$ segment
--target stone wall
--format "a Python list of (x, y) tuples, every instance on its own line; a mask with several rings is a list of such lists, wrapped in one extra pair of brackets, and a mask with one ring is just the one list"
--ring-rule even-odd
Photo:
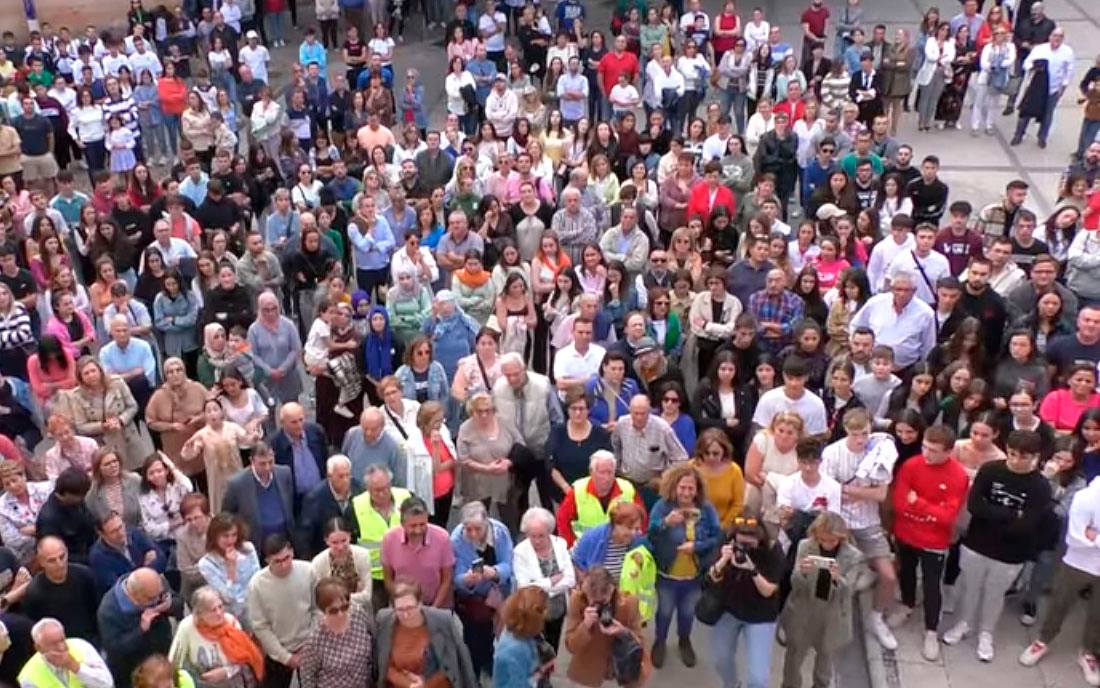
[[(55, 28), (62, 26), (68, 26), (74, 34), (81, 34), (86, 25), (93, 24), (101, 30), (126, 26), (125, 15), (129, 8), (129, 0), (34, 0), (39, 22), (47, 22)], [(14, 31), (20, 40), (24, 39), (28, 33), (26, 17), (22, 0), (0, 0), (0, 27)], [(150, 6), (148, 0), (145, 5)]]

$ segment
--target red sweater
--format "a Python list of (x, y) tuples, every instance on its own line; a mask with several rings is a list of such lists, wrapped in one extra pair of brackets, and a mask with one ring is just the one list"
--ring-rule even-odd
[[(943, 464), (929, 465), (921, 454), (906, 461), (898, 472), (893, 494), (896, 516), (893, 534), (899, 541), (916, 548), (931, 550), (946, 550), (952, 542), (955, 522), (966, 500), (968, 487), (968, 477), (962, 465), (953, 457)], [(917, 498), (913, 503), (909, 503), (907, 496), (911, 490), (916, 492)]]

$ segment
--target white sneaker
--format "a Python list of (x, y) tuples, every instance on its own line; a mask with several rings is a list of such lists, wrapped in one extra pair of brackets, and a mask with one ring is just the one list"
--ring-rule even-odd
[(957, 594), (957, 587), (953, 585), (944, 585), (942, 591), (942, 599), (941, 610), (943, 614), (953, 614), (955, 610)]
[(981, 632), (978, 639), (977, 654), (978, 660), (984, 662), (992, 662), (994, 658), (995, 654), (992, 634), (988, 632)]
[(1100, 687), (1100, 666), (1095, 655), (1088, 652), (1080, 652), (1078, 656), (1078, 664), (1081, 668), (1084, 676), (1085, 681), (1089, 686)]
[(925, 635), (921, 654), (924, 659), (930, 662), (938, 661), (940, 657), (940, 648), (939, 640), (935, 631), (925, 631)]
[(338, 405), (333, 408), (333, 412), (343, 417), (348, 418), (354, 418), (354, 414), (344, 405)]
[(899, 605), (895, 610), (886, 616), (886, 622), (889, 628), (898, 628), (906, 623), (913, 612), (913, 608), (903, 605)]
[(869, 620), (872, 631), (880, 644), (887, 650), (893, 651), (897, 649), (898, 643), (895, 637), (883, 617), (883, 613), (879, 611), (872, 611), (869, 616)]
[(1046, 643), (1036, 640), (1031, 643), (1021, 654), (1018, 659), (1019, 663), (1027, 667), (1035, 666), (1045, 655), (1049, 651), (1049, 647)]
[(943, 635), (942, 639), (945, 644), (952, 646), (957, 644), (968, 635), (970, 628), (967, 622), (960, 621), (946, 632)]

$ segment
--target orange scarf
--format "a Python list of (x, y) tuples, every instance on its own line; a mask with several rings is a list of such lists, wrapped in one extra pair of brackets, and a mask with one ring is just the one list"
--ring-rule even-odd
[(556, 279), (557, 275), (563, 270), (571, 267), (571, 260), (568, 254), (563, 251), (559, 250), (558, 255), (561, 260), (555, 261), (545, 254), (540, 247), (536, 255), (546, 266), (552, 270)]
[(454, 276), (458, 278), (464, 285), (470, 288), (479, 288), (488, 282), (491, 276), (489, 272), (483, 269), (477, 275), (472, 275), (464, 268), (454, 272)]
[(196, 622), (195, 627), (201, 636), (208, 641), (215, 642), (220, 646), (228, 661), (234, 664), (247, 664), (253, 671), (258, 681), (262, 681), (264, 676), (264, 657), (262, 653), (246, 632), (228, 622), (216, 627), (209, 627)]

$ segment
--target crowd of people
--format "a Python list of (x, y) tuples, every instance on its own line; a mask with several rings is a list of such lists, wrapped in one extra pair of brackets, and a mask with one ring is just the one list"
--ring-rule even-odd
[[(887, 652), (899, 648), (893, 630), (918, 612), (925, 660), (973, 638), (978, 661), (992, 662), (1004, 607), (1039, 633), (1018, 660), (1031, 667), (1046, 655), (1073, 607), (1085, 606), (1084, 633), (1074, 655), (1088, 685), (1100, 687), (1100, 185), (1100, 61), (1079, 80), (1073, 51), (1040, 2), (962, 3), (957, 14), (930, 9), (916, 28), (865, 24), (860, 0), (808, 0), (796, 38), (731, 0), (710, 16), (697, 0), (616, 0), (609, 30), (590, 28), (584, 1), (455, 3), (316, 0), (315, 25), (300, 32), (297, 0), (201, 0), (150, 10), (131, 0), (126, 32), (43, 24), (25, 40), (0, 36), (0, 685), (276, 688), (546, 686), (555, 674), (581, 685), (641, 686), (665, 666), (674, 616), (678, 662), (695, 668), (694, 622), (706, 625), (716, 677), (725, 688), (769, 686), (775, 642), (784, 647), (782, 686), (798, 688), (810, 653), (814, 687), (827, 686), (858, 615)], [(1011, 145), (1020, 146), (1037, 123), (1037, 147), (1046, 148), (1059, 101), (1081, 104), (1080, 135), (1048, 216), (1037, 216), (1026, 180), (1009, 181), (1001, 198), (963, 198), (940, 179), (936, 150), (915, 151), (898, 133), (945, 129), (927, 141), (994, 134), (998, 116), (1017, 115)], [(443, 117), (431, 117), (432, 87), (412, 68), (395, 73), (407, 23), (444, 37)], [(272, 52), (304, 35), (285, 73)]]

